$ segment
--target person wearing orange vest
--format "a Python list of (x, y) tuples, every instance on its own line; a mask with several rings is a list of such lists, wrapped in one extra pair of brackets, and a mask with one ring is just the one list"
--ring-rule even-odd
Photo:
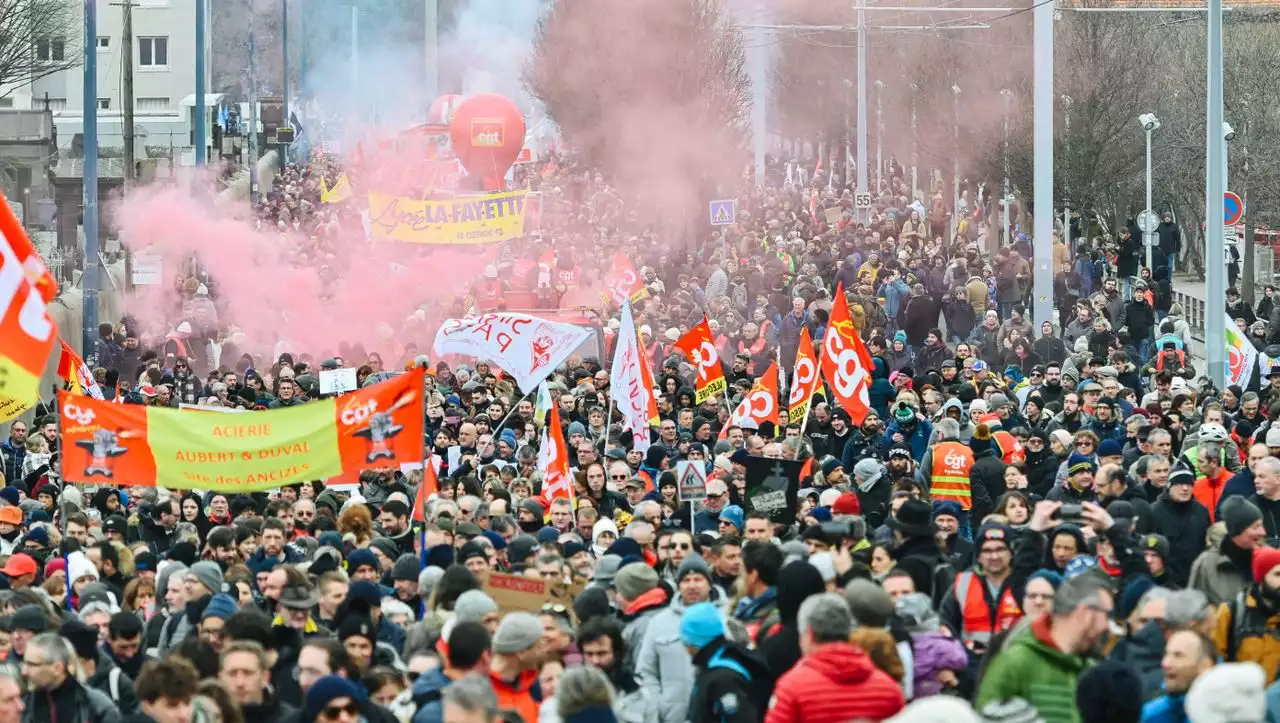
[(973, 568), (958, 573), (950, 590), (943, 596), (939, 608), (941, 620), (951, 634), (975, 654), (982, 654), (995, 635), (1009, 631), (1024, 615), (1014, 589), (1025, 581), (1027, 570), (1015, 574), (1013, 548), (1014, 530), (1000, 524), (987, 524), (980, 528), (974, 540), (977, 563)]
[(950, 501), (957, 503), (962, 511), (959, 527), (961, 538), (971, 539), (970, 519), (973, 509), (988, 510), (993, 506), (986, 488), (975, 488), (971, 485), (970, 472), (974, 464), (974, 456), (970, 447), (959, 442), (959, 425), (954, 419), (944, 418), (935, 425), (935, 442), (924, 455), (917, 473), (918, 478), (927, 488), (935, 509), (943, 502)]
[(991, 413), (975, 421), (980, 424), (987, 424), (991, 429), (991, 436), (997, 448), (998, 455), (1003, 462), (1008, 465), (1016, 464), (1021, 465), (1025, 463), (1026, 459), (1025, 449), (1021, 442), (1008, 431), (1003, 430), (1003, 420), (998, 414)]
[(541, 698), (540, 689), (536, 687), (540, 664), (544, 653), (541, 625), (538, 618), (529, 613), (516, 611), (504, 616), (493, 636), (489, 673), (489, 679), (498, 698), (499, 707), (514, 711), (524, 723), (537, 723)]

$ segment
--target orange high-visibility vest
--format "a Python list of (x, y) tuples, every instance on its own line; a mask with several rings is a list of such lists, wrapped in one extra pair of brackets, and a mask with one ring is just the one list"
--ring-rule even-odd
[(1023, 612), (1013, 594), (1011, 587), (1005, 587), (997, 603), (996, 613), (993, 617), (987, 601), (985, 589), (986, 583), (982, 577), (972, 571), (965, 571), (957, 574), (954, 586), (954, 593), (961, 610), (963, 630), (958, 631), (962, 640), (987, 645), (993, 635), (1007, 631), (1022, 618)]
[(957, 502), (965, 512), (972, 509), (971, 487), (969, 478), (974, 459), (972, 451), (966, 446), (954, 441), (945, 441), (932, 447), (933, 459), (931, 471), (930, 498), (935, 503), (948, 500)]

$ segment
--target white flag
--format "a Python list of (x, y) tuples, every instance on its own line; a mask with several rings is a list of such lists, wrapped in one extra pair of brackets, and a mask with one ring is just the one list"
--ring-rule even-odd
[(527, 392), (547, 377), (590, 337), (591, 331), (571, 324), (550, 321), (520, 313), (500, 312), (462, 319), (446, 319), (437, 332), (433, 347), (435, 355), (457, 354), (490, 360), (513, 377), (522, 391)]
[(625, 301), (622, 308), (621, 322), (612, 365), (612, 375), (610, 383), (610, 394), (616, 408), (622, 415), (622, 427), (633, 433), (633, 449), (644, 451), (649, 447), (649, 413), (650, 401), (653, 391), (644, 384), (641, 368), (641, 351), (629, 301)]

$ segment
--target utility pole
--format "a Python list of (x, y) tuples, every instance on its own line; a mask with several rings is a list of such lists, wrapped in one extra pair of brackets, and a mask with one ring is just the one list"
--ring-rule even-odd
[(135, 180), (135, 126), (134, 71), (132, 13), (132, 0), (122, 0), (122, 84), (124, 164), (124, 177), (127, 186)]
[(1226, 272), (1224, 257), (1225, 183), (1223, 168), (1225, 142), (1223, 136), (1223, 83), (1222, 0), (1208, 0), (1207, 39), (1206, 219), (1206, 277), (1205, 352), (1207, 360), (1207, 376), (1220, 391), (1225, 388), (1226, 366), (1226, 312), (1225, 308)]
[[(283, 66), (282, 91), (283, 105), (283, 121), (286, 126), (291, 126), (290, 102), (289, 93), (289, 50), (288, 27), (289, 21), (288, 8), (289, 0), (281, 0), (282, 12), (282, 44)], [(288, 162), (288, 144), (280, 144), (279, 149), (279, 163), (282, 170)]]
[(256, 76), (256, 57), (255, 6), (253, 0), (248, 0), (249, 10), (249, 32), (248, 36), (249, 52), (249, 152), (248, 167), (250, 179), (250, 196), (251, 206), (256, 206), (258, 198), (258, 187), (259, 183), (257, 165), (259, 156), (258, 151), (258, 108)]
[(82, 311), (82, 356), (87, 357), (92, 354), (97, 335), (98, 317), (98, 295), (100, 279), (98, 188), (97, 77), (97, 43), (96, 0), (85, 0), (83, 7), (83, 50), (84, 56), (83, 79), (83, 207), (84, 259), (82, 281), (83, 300)]
[(207, 0), (195, 0), (195, 64), (194, 147), (193, 152), (196, 167), (202, 167), (206, 165), (208, 152), (206, 146), (206, 126), (208, 112), (206, 106), (206, 26)]
[(1033, 183), (1034, 220), (1033, 225), (1033, 318), (1037, 326), (1053, 319), (1053, 273), (1052, 264), (1054, 215), (1053, 211), (1054, 115), (1054, 50), (1053, 46), (1055, 5), (1054, 0), (1046, 0), (1033, 6), (1033, 74), (1034, 78), (1033, 145), (1034, 162)]

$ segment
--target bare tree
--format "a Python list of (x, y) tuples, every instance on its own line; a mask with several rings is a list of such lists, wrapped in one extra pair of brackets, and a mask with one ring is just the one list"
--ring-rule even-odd
[(7, 95), (47, 75), (78, 67), (83, 61), (79, 5), (61, 0), (0, 0), (0, 87), (1, 95)]

